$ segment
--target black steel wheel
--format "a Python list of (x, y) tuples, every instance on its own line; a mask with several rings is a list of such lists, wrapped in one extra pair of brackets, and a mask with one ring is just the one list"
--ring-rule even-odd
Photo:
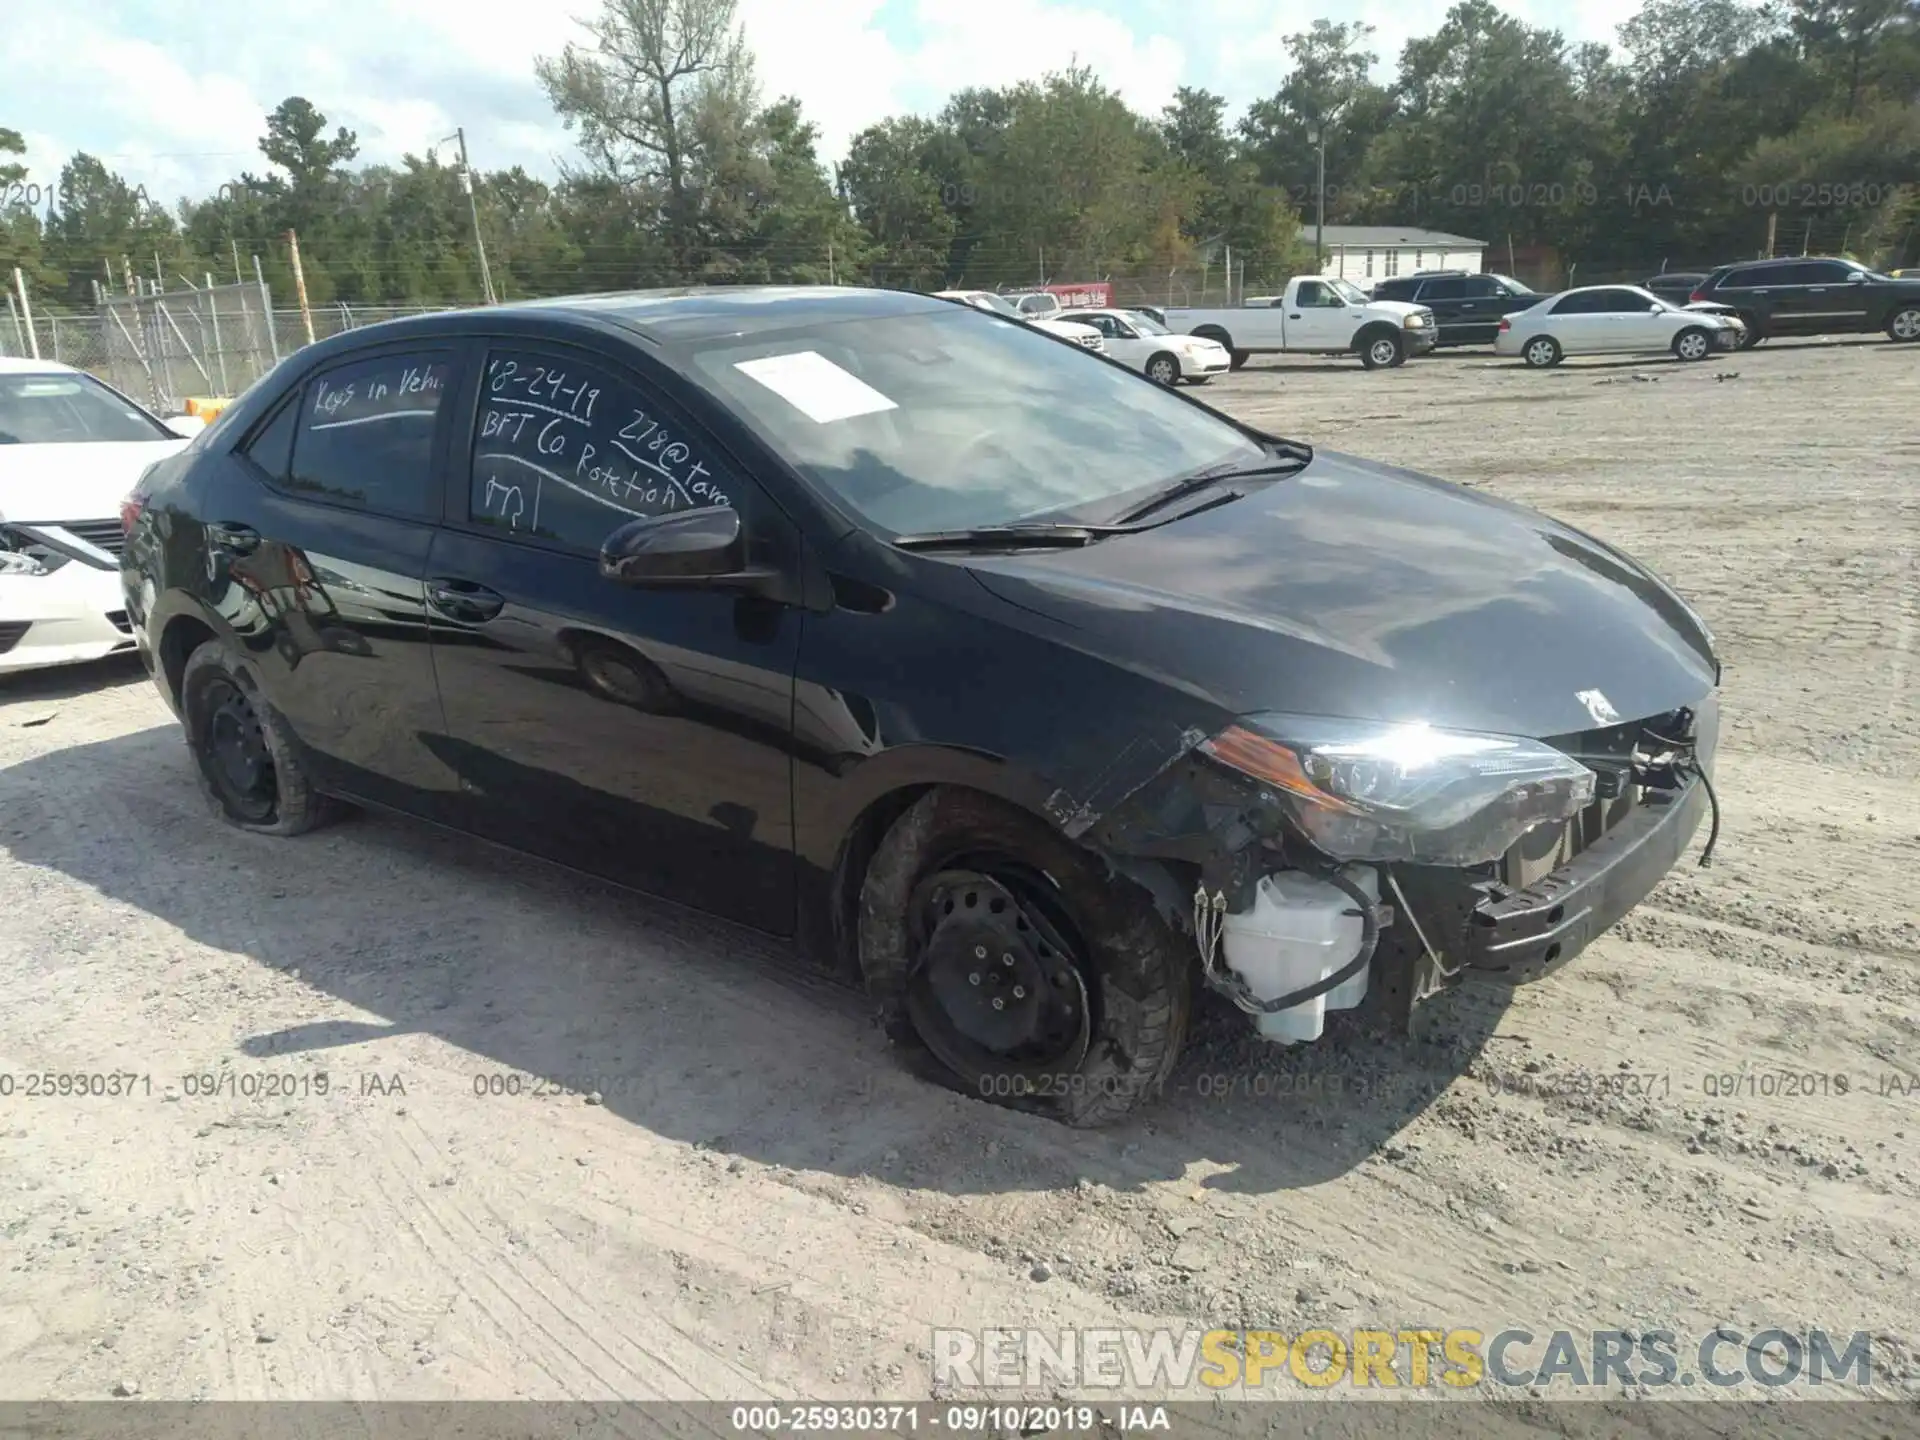
[(312, 786), (275, 713), (225, 642), (217, 639), (201, 644), (186, 661), (180, 685), (180, 711), (203, 795), (215, 813), (241, 829), (290, 836), (311, 829), (336, 816), (338, 806)]
[(206, 713), (203, 743), (210, 779), (224, 806), (238, 818), (253, 824), (271, 823), (277, 808), (278, 789), (273, 760), (253, 705), (232, 679), (223, 675), (210, 680), (201, 701)]
[(931, 1051), (955, 1073), (982, 1081), (1028, 1079), (1079, 1068), (1092, 1036), (1093, 1009), (1076, 943), (1061, 932), (1066, 919), (1038, 884), (1000, 857), (984, 856), (970, 862), (984, 869), (943, 869), (925, 876), (915, 888), (907, 920), (918, 961), (909, 974), (905, 1001), (915, 1027)]
[(1165, 926), (1143, 889), (1109, 875), (1097, 859), (1040, 819), (976, 791), (943, 787), (929, 792), (892, 823), (868, 864), (860, 895), (859, 952), (863, 974), (897, 1044), (931, 1061), (922, 1072), (960, 1092), (1085, 1127), (1111, 1123), (1160, 1090), (1172, 1068), (1185, 1033), (1193, 990), (1192, 948)]

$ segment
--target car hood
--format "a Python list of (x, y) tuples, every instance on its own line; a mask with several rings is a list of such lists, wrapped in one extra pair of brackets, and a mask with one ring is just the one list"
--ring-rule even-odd
[(1428, 477), (1344, 455), (1321, 452), (1300, 475), (1250, 488), (1243, 498), (1164, 525), (1077, 549), (969, 557), (965, 563), (993, 595), (1030, 613), (1046, 634), (1237, 714), (1276, 710), (1540, 736), (1569, 734), (1694, 704), (1718, 682), (1711, 637), (1699, 619), (1661, 580), (1604, 543), (1538, 513)]
[(73, 443), (0, 446), (0, 518), (21, 523), (118, 518), (120, 503), (148, 465), (180, 451), (190, 443), (185, 437), (147, 442)]

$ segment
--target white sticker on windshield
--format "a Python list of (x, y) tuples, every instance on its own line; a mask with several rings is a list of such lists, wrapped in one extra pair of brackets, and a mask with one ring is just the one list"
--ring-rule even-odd
[(806, 351), (737, 362), (734, 368), (774, 392), (818, 424), (899, 408), (896, 403), (818, 352)]

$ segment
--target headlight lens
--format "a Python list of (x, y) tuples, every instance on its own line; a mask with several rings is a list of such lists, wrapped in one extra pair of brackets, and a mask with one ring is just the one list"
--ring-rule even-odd
[(1417, 313), (1408, 315), (1404, 322), (1404, 328), (1424, 328), (1426, 324), (1426, 316)]
[(1312, 844), (1335, 860), (1461, 867), (1495, 861), (1536, 825), (1569, 820), (1594, 799), (1595, 774), (1560, 751), (1533, 739), (1434, 728), (1421, 724), (1391, 724), (1265, 713), (1231, 725), (1199, 748), (1216, 761), (1273, 787), (1277, 798)]
[(34, 556), (22, 552), (0, 549), (0, 575), (9, 576), (43, 576), (49, 573), (48, 569)]

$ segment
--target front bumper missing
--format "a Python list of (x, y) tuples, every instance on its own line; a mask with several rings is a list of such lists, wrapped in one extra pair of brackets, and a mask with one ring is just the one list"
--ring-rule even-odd
[(1626, 819), (1564, 865), (1521, 889), (1493, 881), (1479, 881), (1469, 888), (1478, 896), (1468, 911), (1454, 952), (1469, 971), (1515, 984), (1537, 980), (1564, 966), (1650, 893), (1686, 850), (1707, 808), (1706, 787), (1691, 777), (1682, 789), (1649, 793)]

